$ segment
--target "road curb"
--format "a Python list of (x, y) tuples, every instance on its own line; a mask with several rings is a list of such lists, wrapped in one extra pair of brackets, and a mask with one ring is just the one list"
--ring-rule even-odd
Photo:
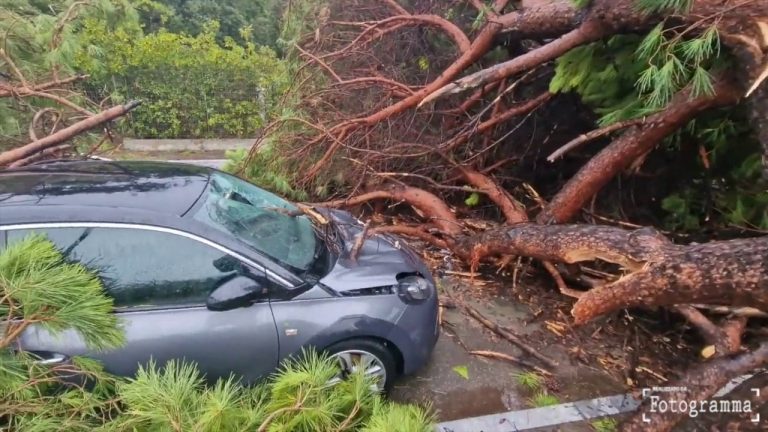
[[(436, 432), (515, 432), (590, 420), (632, 412), (638, 409), (642, 400), (628, 393), (623, 394), (584, 400), (545, 407), (514, 411), (450, 421), (438, 424), (435, 429)], [(762, 371), (741, 376), (733, 379), (719, 390), (713, 397), (723, 397), (732, 391), (739, 385)]]

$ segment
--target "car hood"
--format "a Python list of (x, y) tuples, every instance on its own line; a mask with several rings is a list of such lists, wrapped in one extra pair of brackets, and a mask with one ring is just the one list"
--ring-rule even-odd
[(417, 272), (429, 278), (429, 272), (414, 250), (407, 245), (403, 240), (393, 236), (385, 235), (379, 235), (373, 236), (366, 240), (360, 249), (356, 260), (350, 259), (350, 252), (358, 236), (363, 230), (364, 224), (347, 212), (329, 209), (316, 209), (332, 220), (338, 228), (343, 241), (343, 250), (330, 272), (318, 282), (340, 292), (359, 289), (394, 285), (397, 281), (395, 276), (400, 273), (410, 273)]

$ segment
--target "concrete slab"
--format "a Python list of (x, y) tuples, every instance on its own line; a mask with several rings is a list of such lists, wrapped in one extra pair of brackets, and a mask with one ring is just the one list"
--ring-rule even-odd
[(167, 162), (180, 163), (190, 164), (218, 169), (222, 169), (228, 161), (227, 159), (197, 159), (199, 160), (191, 159), (184, 159), (180, 160), (167, 160)]
[[(501, 413), (454, 420), (441, 423), (436, 426), (436, 432), (513, 432), (571, 424), (570, 430), (575, 430), (576, 423), (585, 422), (607, 416), (615, 416), (632, 412), (638, 409), (642, 403), (641, 399), (627, 393), (560, 404), (552, 406), (505, 412)], [(739, 385), (752, 377), (757, 373), (763, 373), (764, 369), (758, 369), (755, 373), (747, 374), (733, 379), (720, 389), (712, 398), (722, 397), (730, 393)]]
[(254, 143), (256, 139), (144, 139), (124, 138), (122, 147), (126, 150), (131, 151), (140, 151), (144, 152), (151, 151), (214, 151), (231, 150), (241, 148), (250, 148)]

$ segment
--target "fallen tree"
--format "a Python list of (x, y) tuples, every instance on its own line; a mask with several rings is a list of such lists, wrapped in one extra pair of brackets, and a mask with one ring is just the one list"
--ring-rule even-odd
[[(747, 106), (753, 133), (767, 155), (765, 80), (768, 71), (768, 6), (765, 2), (706, 0), (684, 1), (630, 0), (483, 2), (409, 2), (408, 6), (390, 0), (374, 6), (335, 0), (302, 17), (309, 24), (285, 38), (294, 42), (295, 79), (291, 93), (301, 101), (269, 126), (243, 162), (241, 172), (267, 182), (275, 180), (249, 167), (280, 166), (281, 174), (315, 197), (337, 196), (318, 204), (350, 207), (387, 202), (412, 208), (421, 222), (410, 224), (369, 224), (363, 234), (400, 233), (449, 250), (474, 268), (483, 260), (503, 265), (516, 256), (538, 258), (564, 294), (578, 298), (571, 312), (577, 324), (629, 307), (668, 307), (696, 327), (724, 364), (738, 364), (728, 356), (741, 350), (746, 316), (734, 315), (717, 324), (705, 314), (707, 307), (741, 306), (768, 310), (768, 239), (762, 236), (682, 245), (652, 228), (628, 230), (606, 225), (570, 224), (587, 209), (594, 216), (596, 206), (624, 214), (621, 204), (602, 203), (601, 194), (623, 197), (653, 187), (644, 184), (626, 192), (619, 181), (646, 166), (671, 171), (656, 153), (670, 153), (670, 142), (679, 143), (680, 153), (708, 168), (714, 153), (701, 131), (716, 129), (726, 107)], [(572, 263), (597, 260), (621, 266), (618, 275), (585, 292), (568, 287), (553, 262)], [(498, 228), (479, 230), (464, 217), (470, 213), (506, 223)], [(574, 111), (589, 107), (604, 114), (596, 128), (594, 116), (581, 123)], [(561, 94), (567, 91), (577, 92), (585, 106)], [(480, 196), (494, 205), (476, 212)], [(758, 350), (749, 367), (766, 362)], [(708, 378), (703, 384), (709, 391), (716, 382)], [(699, 126), (713, 116), (716, 126)], [(720, 368), (726, 376), (738, 367)], [(736, 142), (736, 134), (718, 139)]]
[[(413, 1), (406, 7), (393, 0), (371, 4), (342, 0), (323, 2), (291, 2), (292, 9), (304, 12), (293, 34), (282, 38), (294, 48), (289, 54), (298, 64), (286, 104), (300, 94), (300, 104), (291, 106), (264, 131), (270, 142), (258, 141), (242, 164), (242, 173), (254, 167), (264, 175), (264, 149), (272, 149), (290, 180), (315, 196), (337, 195), (323, 206), (350, 206), (385, 202), (408, 205), (424, 223), (408, 225), (368, 225), (363, 236), (386, 232), (408, 235), (450, 250), (474, 268), (480, 261), (497, 259), (501, 266), (513, 255), (540, 259), (562, 293), (578, 299), (572, 311), (577, 324), (626, 307), (670, 307), (695, 325), (720, 357), (740, 351), (746, 317), (731, 317), (718, 326), (698, 309), (698, 305), (766, 307), (766, 239), (762, 237), (679, 245), (652, 229), (624, 230), (609, 226), (555, 225), (573, 221), (613, 186), (615, 196), (627, 195), (616, 180), (647, 165), (645, 161), (676, 141), (684, 155), (692, 146), (706, 168), (715, 150), (700, 143), (711, 128), (721, 143), (746, 137), (695, 123), (723, 113), (717, 108), (747, 105), (754, 134), (768, 156), (766, 84), (768, 72), (768, 4), (755, 0), (641, 0), (545, 1), (441, 2)], [(573, 263), (598, 259), (623, 267), (618, 277), (583, 292), (569, 288), (552, 262)], [(5, 58), (15, 76), (13, 85), (3, 84), (0, 97), (44, 97), (90, 118), (94, 113), (50, 92), (49, 83), (32, 84)], [(7, 164), (23, 161), (60, 143), (66, 129), (53, 133), (56, 122), (46, 137), (38, 138), (32, 127), (31, 145), (1, 159)], [(506, 226), (478, 232), (463, 215), (473, 212), (481, 195), (495, 206), (481, 215), (506, 222)], [(580, 112), (590, 108), (605, 113), (594, 130), (596, 118), (575, 125), (574, 104), (563, 92), (575, 92), (581, 98)], [(604, 137), (608, 142), (584, 160), (574, 156), (574, 148)], [(543, 165), (537, 154), (560, 156), (568, 154), (558, 165)], [(274, 175), (266, 179), (285, 187), (285, 176)], [(765, 362), (757, 350), (749, 367)], [(98, 125), (97, 116), (87, 119), (79, 127)], [(720, 369), (725, 375), (740, 370), (737, 366)], [(67, 79), (51, 81), (53, 87), (71, 82)], [(604, 205), (621, 215), (623, 207)], [(705, 394), (717, 383), (707, 380)]]

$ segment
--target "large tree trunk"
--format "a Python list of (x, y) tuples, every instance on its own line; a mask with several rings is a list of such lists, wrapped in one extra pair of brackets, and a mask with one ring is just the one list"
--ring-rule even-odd
[[(410, 205), (425, 223), (369, 226), (360, 237), (386, 232), (415, 237), (452, 252), (471, 266), (493, 257), (525, 256), (542, 260), (563, 293), (578, 298), (572, 311), (577, 324), (623, 308), (668, 306), (697, 327), (719, 357), (739, 351), (746, 318), (729, 318), (719, 328), (691, 304), (747, 306), (768, 309), (768, 237), (685, 245), (675, 244), (653, 229), (625, 230), (607, 226), (549, 224), (571, 222), (602, 190), (615, 185), (615, 179), (708, 109), (739, 104), (748, 92), (758, 134), (768, 153), (765, 122), (765, 84), (757, 84), (763, 75), (768, 37), (759, 33), (768, 26), (768, 1), (693, 0), (688, 11), (671, 14), (643, 14), (635, 0), (592, 0), (581, 10), (570, 0), (527, 0), (513, 6), (508, 0), (453, 2), (401, 2), (389, 0), (376, 5), (337, 0), (339, 21), (329, 21), (323, 32), (337, 26), (332, 38), (315, 37), (301, 47), (301, 55), (331, 83), (313, 88), (302, 107), (315, 114), (309, 119), (278, 119), (273, 127), (298, 122), (307, 129), (287, 132), (296, 144), (290, 155), (305, 185), (328, 185), (322, 174), (342, 170), (354, 196), (320, 204), (336, 206), (356, 205), (373, 200)], [(726, 49), (748, 53), (739, 57), (738, 67), (721, 72), (713, 81), (713, 93), (691, 97), (691, 89), (682, 89), (662, 110), (593, 132), (571, 131), (589, 140), (614, 134), (608, 144), (583, 163), (574, 158), (559, 165), (543, 164), (529, 153), (550, 152), (561, 143), (547, 143), (561, 120), (541, 123), (513, 135), (526, 120), (563, 102), (564, 96), (551, 94), (544, 81), (552, 76), (551, 62), (575, 48), (622, 34), (640, 34), (664, 21), (670, 38), (686, 40), (715, 25)], [(595, 259), (621, 265), (621, 277), (585, 292), (569, 289), (551, 262), (575, 263)], [(472, 235), (477, 229), (460, 216), (476, 204), (460, 205), (468, 193), (481, 195), (496, 207), (507, 226)], [(510, 176), (494, 175), (500, 166), (526, 159), (540, 175), (565, 183), (559, 190), (548, 185), (530, 184), (512, 168)], [(459, 19), (456, 26), (445, 21), (462, 7), (478, 9), (474, 27)], [(445, 56), (403, 58), (403, 52), (426, 53), (436, 45), (445, 46)], [(412, 43), (395, 38), (395, 33), (416, 27), (425, 30), (409, 34)], [(529, 206), (512, 194), (525, 188)], [(298, 85), (314, 82), (311, 73), (304, 74)], [(549, 129), (550, 135), (535, 136), (539, 129)], [(567, 117), (571, 113), (562, 108), (558, 115)], [(360, 6), (358, 17), (348, 9)], [(458, 94), (474, 89), (467, 98)], [(536, 188), (547, 189), (543, 197)]]
[(528, 256), (543, 260), (570, 263), (597, 260), (618, 264), (627, 272), (614, 282), (592, 289), (579, 298), (572, 312), (577, 323), (582, 323), (603, 314), (633, 306), (659, 306), (692, 303), (737, 305), (768, 309), (768, 237), (709, 242), (704, 244), (676, 245), (655, 230), (645, 229), (631, 231), (612, 227), (588, 225), (546, 225), (523, 224), (488, 231), (479, 235), (460, 240), (457, 248), (471, 251), (476, 256), (499, 254)]

